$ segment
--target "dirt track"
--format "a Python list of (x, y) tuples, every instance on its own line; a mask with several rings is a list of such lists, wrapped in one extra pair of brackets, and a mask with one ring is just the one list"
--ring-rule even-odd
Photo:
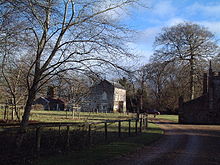
[(118, 158), (107, 163), (110, 165), (220, 165), (220, 126), (210, 125), (183, 125), (171, 123), (161, 120), (156, 120), (160, 127), (165, 130), (165, 135), (157, 142), (151, 145), (144, 148), (140, 151), (134, 154)]

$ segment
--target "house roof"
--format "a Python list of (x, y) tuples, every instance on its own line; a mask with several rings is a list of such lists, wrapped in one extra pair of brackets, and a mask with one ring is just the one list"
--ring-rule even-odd
[(59, 99), (48, 98), (42, 97), (40, 97), (36, 99), (33, 104), (46, 104), (50, 103), (59, 104), (64, 104), (64, 102), (63, 101)]
[(63, 101), (59, 99), (47, 98), (46, 98), (50, 103), (63, 104), (65, 103)]
[(35, 100), (33, 103), (33, 105), (38, 104), (48, 104), (49, 102), (46, 98), (42, 97), (40, 97), (36, 99)]
[(125, 89), (120, 83), (112, 81), (107, 80), (103, 80), (98, 84), (104, 83), (102, 82), (106, 82), (110, 84), (116, 88)]
[(122, 89), (125, 89), (120, 83), (116, 82), (109, 81), (114, 87)]

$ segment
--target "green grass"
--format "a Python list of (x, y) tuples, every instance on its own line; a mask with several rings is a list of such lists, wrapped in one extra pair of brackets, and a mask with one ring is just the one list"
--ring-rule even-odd
[[(104, 136), (104, 123), (94, 126), (92, 126), (92, 130), (96, 129), (96, 133), (92, 135), (93, 141), (93, 146), (88, 149), (81, 149), (81, 151), (76, 152), (75, 150), (71, 150), (68, 154), (64, 155), (60, 155), (52, 156), (45, 158), (46, 157), (41, 158), (37, 164), (48, 165), (86, 165), (96, 164), (104, 160), (112, 159), (117, 156), (126, 154), (131, 152), (135, 152), (139, 148), (144, 146), (159, 138), (164, 132), (156, 125), (152, 123), (149, 123), (149, 128), (142, 133), (137, 136), (128, 137), (128, 122), (122, 122), (121, 125), (121, 139), (118, 138), (118, 123), (114, 123), (108, 124), (108, 144), (105, 143)], [(34, 121), (45, 122), (95, 122), (105, 120), (113, 120), (126, 119), (136, 117), (135, 114), (107, 113), (93, 113), (79, 112), (75, 113), (74, 119), (72, 116), (72, 112), (56, 111), (49, 111), (31, 110), (30, 120)], [(51, 136), (49, 137), (42, 136), (42, 141), (46, 141), (47, 138), (52, 138), (51, 141), (55, 141), (53, 133), (57, 135), (58, 127), (54, 128), (43, 129), (42, 134), (47, 134)], [(135, 122), (131, 122), (131, 129), (132, 135), (134, 135), (135, 129)], [(65, 127), (61, 127), (61, 133), (65, 134)], [(3, 110), (0, 110), (0, 118), (3, 119)], [(70, 129), (74, 131), (80, 128), (71, 127)], [(82, 137), (75, 142), (77, 143), (81, 143), (80, 140), (83, 141)], [(81, 133), (85, 132), (86, 128), (82, 128)], [(9, 121), (11, 115), (9, 110)], [(72, 136), (77, 139), (74, 134), (70, 136)], [(72, 147), (76, 147), (74, 144)]]
[[(31, 121), (48, 122), (82, 122), (87, 121), (91, 122), (93, 121), (110, 120), (125, 119), (134, 117), (135, 116), (131, 114), (117, 113), (98, 113), (80, 112), (75, 112), (74, 115), (74, 119), (72, 116), (72, 112), (58, 111), (54, 111), (36, 110), (32, 110), (30, 115), (30, 119)], [(0, 109), (0, 120), (3, 119), (3, 115), (4, 111), (3, 109)], [(11, 110), (9, 110), (8, 117), (9, 121), (11, 118)], [(21, 113), (22, 115), (22, 112)]]
[(169, 120), (177, 123), (178, 121), (178, 115), (158, 115), (157, 118)]
[(93, 165), (107, 160), (112, 159), (118, 156), (134, 152), (138, 149), (145, 146), (158, 139), (163, 133), (163, 132), (157, 125), (150, 123), (149, 128), (143, 131), (141, 135), (135, 136), (125, 138), (125, 139), (110, 143), (110, 144), (97, 145), (90, 148), (91, 149), (84, 150), (80, 152), (72, 152), (66, 155), (58, 155), (47, 158), (41, 158), (37, 163), (37, 164), (42, 165)]

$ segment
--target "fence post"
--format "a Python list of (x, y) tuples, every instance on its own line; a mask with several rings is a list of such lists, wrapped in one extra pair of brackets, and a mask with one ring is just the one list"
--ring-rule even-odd
[(107, 141), (107, 122), (105, 122), (105, 141)]
[(59, 136), (61, 136), (61, 125), (59, 125)]
[(7, 112), (6, 117), (7, 115), (7, 120), (9, 120), (9, 116), (10, 114), (9, 113), (10, 109), (9, 105), (7, 108)]
[(143, 129), (145, 129), (146, 121), (145, 115), (143, 115), (143, 120), (142, 125), (143, 123)]
[(131, 120), (127, 121), (129, 122), (129, 126), (128, 133), (130, 137), (131, 135)]
[[(139, 120), (140, 125), (138, 126), (140, 126), (139, 131), (141, 134), (142, 130), (142, 118), (139, 118), (140, 122)], [(141, 115), (141, 117), (142, 117), (142, 116)]]
[(138, 119), (136, 119), (135, 122), (135, 132), (137, 136), (138, 128)]
[(41, 127), (38, 127), (36, 130), (36, 148), (37, 152), (40, 152), (40, 148), (41, 144), (40, 146), (41, 142)]
[(148, 115), (146, 113), (145, 120), (145, 127), (148, 128)]
[(89, 124), (88, 131), (88, 143), (90, 146), (91, 142), (91, 124)]
[(74, 119), (74, 114), (75, 116), (74, 111), (74, 107), (72, 110), (72, 119)]
[(118, 135), (120, 139), (121, 136), (121, 121), (119, 121), (118, 124)]
[(7, 118), (6, 115), (7, 117), (7, 106), (5, 104), (4, 111), (4, 120), (8, 119)]
[(12, 106), (10, 107), (11, 111), (11, 120), (14, 120), (14, 106)]
[(20, 121), (21, 117), (21, 108), (19, 108), (21, 107), (17, 108), (19, 119)]
[(67, 133), (66, 144), (66, 148), (69, 149), (70, 143), (70, 129), (69, 131), (70, 126), (67, 126)]

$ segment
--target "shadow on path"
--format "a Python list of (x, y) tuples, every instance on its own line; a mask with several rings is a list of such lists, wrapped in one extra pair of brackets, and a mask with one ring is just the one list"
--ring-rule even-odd
[(109, 163), (111, 165), (167, 165), (220, 165), (220, 126), (212, 125), (184, 125), (171, 122), (167, 120), (156, 119), (150, 122), (156, 122), (161, 128), (165, 130), (165, 135), (158, 141), (150, 145), (145, 147), (140, 151), (134, 154), (118, 158)]

